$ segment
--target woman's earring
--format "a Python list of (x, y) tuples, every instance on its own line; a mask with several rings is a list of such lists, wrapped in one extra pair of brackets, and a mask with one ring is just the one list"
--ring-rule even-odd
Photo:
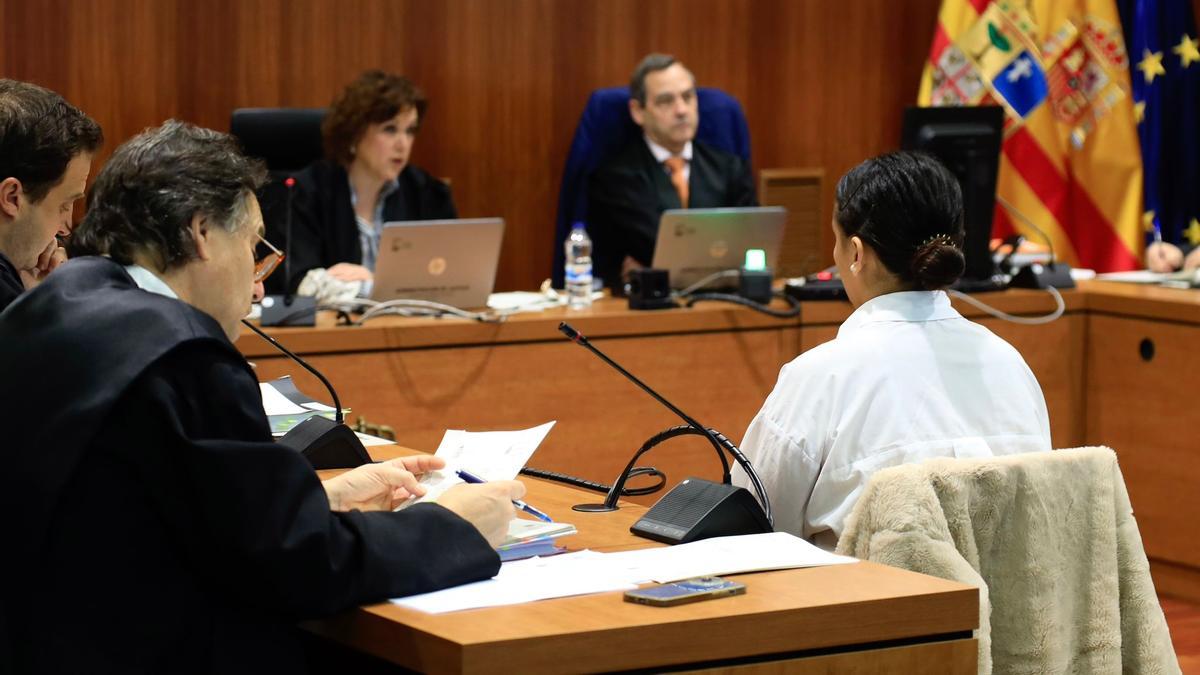
[(853, 274), (857, 275), (859, 270), (859, 266), (858, 263), (852, 263), (849, 267), (850, 272)]

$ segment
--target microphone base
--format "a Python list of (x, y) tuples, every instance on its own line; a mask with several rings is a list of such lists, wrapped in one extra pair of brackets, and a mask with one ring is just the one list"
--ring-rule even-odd
[(1010, 286), (1016, 288), (1043, 289), (1051, 287), (1058, 289), (1068, 289), (1075, 288), (1076, 284), (1070, 274), (1070, 267), (1064, 262), (1053, 262), (1045, 265), (1034, 263), (1022, 267), (1012, 279)]
[(295, 295), (288, 296), (280, 295), (268, 295), (261, 302), (262, 311), (260, 322), (263, 327), (278, 326), (315, 326), (316, 316), (316, 299), (312, 297)]
[(292, 429), (278, 441), (282, 445), (289, 447), (301, 453), (316, 470), (354, 468), (372, 461), (361, 442), (351, 428), (319, 415), (307, 419)]
[(634, 535), (669, 544), (679, 544), (713, 537), (765, 533), (774, 531), (762, 508), (746, 488), (696, 478), (689, 478), (680, 483), (661, 499), (629, 529)]
[(606, 504), (600, 503), (602, 504), (579, 504), (572, 507), (574, 511), (589, 513), (597, 513), (610, 512), (618, 510), (618, 506), (609, 506)]

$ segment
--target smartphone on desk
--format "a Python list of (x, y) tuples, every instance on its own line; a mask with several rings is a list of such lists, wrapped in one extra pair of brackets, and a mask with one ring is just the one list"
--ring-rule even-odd
[(624, 601), (655, 606), (673, 606), (728, 596), (744, 594), (747, 587), (741, 583), (710, 576), (686, 580), (668, 584), (658, 585), (624, 592)]

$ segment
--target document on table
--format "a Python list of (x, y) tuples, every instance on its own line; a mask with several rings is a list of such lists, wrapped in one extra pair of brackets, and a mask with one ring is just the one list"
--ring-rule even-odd
[(281, 436), (294, 427), (312, 416), (320, 415), (333, 419), (335, 408), (316, 401), (299, 391), (290, 377), (284, 377), (268, 382), (259, 383), (265, 413), (271, 425), (272, 433), (276, 436)]
[(552, 421), (537, 427), (516, 431), (471, 432), (461, 430), (447, 430), (435, 454), (446, 461), (446, 468), (426, 473), (419, 482), (428, 490), (424, 498), (403, 503), (397, 510), (405, 508), (413, 503), (435, 499), (451, 487), (463, 482), (456, 474), (456, 470), (465, 470), (488, 481), (515, 479), (556, 422)]
[(394, 604), (431, 613), (442, 613), (467, 609), (515, 604), (551, 598), (631, 589), (642, 583), (653, 581), (661, 583), (702, 576), (854, 563), (857, 559), (831, 554), (789, 533), (771, 533), (709, 539), (676, 546), (605, 554), (589, 551), (503, 563), (499, 574), (492, 579), (440, 591), (391, 600)]
[(643, 549), (607, 554), (607, 564), (624, 570), (627, 575), (638, 580), (664, 583), (697, 577), (761, 571), (855, 563), (857, 559), (830, 553), (796, 536), (782, 532), (712, 538), (674, 546)]
[(608, 575), (604, 565), (596, 563), (606, 555), (588, 550), (545, 558), (531, 558), (502, 564), (499, 574), (491, 579), (434, 592), (391, 600), (394, 604), (430, 613), (442, 613), (477, 608), (510, 605), (552, 598), (631, 589), (638, 585), (619, 575)]

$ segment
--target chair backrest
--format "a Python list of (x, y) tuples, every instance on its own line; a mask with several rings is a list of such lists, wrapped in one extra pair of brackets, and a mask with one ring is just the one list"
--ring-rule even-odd
[(986, 458), (942, 458), (880, 470), (869, 480), (846, 523), (837, 552), (981, 587), (979, 643), (981, 672), (1106, 672), (1179, 672), (1167, 626), (1150, 577), (1148, 564), (1115, 453), (1110, 448), (1081, 448)]
[[(555, 287), (562, 287), (564, 271), (564, 242), (573, 222), (587, 219), (587, 182), (592, 172), (613, 152), (641, 136), (641, 130), (631, 118), (628, 111), (629, 92), (627, 86), (596, 89), (586, 103), (575, 133), (563, 172), (556, 221), (553, 258), (554, 262), (552, 278)], [(749, 165), (751, 148), (749, 131), (741, 105), (736, 99), (719, 89), (702, 87), (697, 90), (699, 121), (696, 138), (716, 148), (739, 156)]]
[(296, 171), (323, 157), (321, 124), (326, 114), (326, 108), (243, 108), (234, 110), (231, 117), (230, 133), (241, 141), (245, 154), (264, 160), (273, 176)]

